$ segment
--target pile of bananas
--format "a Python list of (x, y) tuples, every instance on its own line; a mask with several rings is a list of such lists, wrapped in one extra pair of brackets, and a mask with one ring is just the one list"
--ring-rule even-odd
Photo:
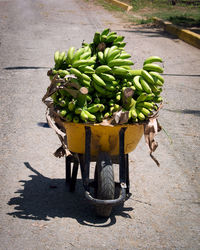
[[(64, 119), (69, 122), (95, 122), (99, 123), (108, 118), (112, 117), (114, 113), (121, 110), (129, 112), (129, 123), (133, 123), (143, 121), (148, 119), (158, 107), (158, 103), (162, 102), (161, 92), (164, 80), (160, 73), (163, 73), (163, 68), (158, 64), (163, 62), (159, 56), (152, 56), (146, 59), (141, 69), (133, 69), (130, 67), (134, 64), (130, 59), (131, 55), (126, 52), (124, 48), (126, 44), (123, 36), (119, 36), (116, 32), (111, 32), (109, 28), (100, 33), (96, 32), (94, 35), (93, 42), (90, 44), (83, 42), (81, 48), (77, 49), (70, 47), (67, 52), (62, 52), (56, 51), (54, 55), (55, 64), (48, 75), (52, 81), (55, 77), (66, 79), (88, 89), (88, 93), (77, 98), (73, 97), (68, 91), (58, 89), (52, 96), (55, 108)], [(76, 77), (70, 78), (71, 74)]]

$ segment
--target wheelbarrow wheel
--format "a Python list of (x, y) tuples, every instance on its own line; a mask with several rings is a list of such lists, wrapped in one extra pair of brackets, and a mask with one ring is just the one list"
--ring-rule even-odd
[[(99, 199), (103, 200), (107, 200), (114, 199), (115, 190), (114, 175), (112, 163), (109, 154), (104, 152), (101, 152), (98, 157), (97, 164), (96, 162), (95, 177), (95, 196)], [(101, 217), (109, 217), (111, 213), (112, 209), (112, 205), (108, 205), (104, 204), (106, 205), (96, 205), (96, 214)]]

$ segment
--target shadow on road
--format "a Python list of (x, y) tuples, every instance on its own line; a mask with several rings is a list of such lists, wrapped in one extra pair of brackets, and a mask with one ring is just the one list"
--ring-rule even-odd
[(140, 27), (136, 26), (135, 28), (126, 29), (118, 30), (115, 31), (119, 32), (136, 33), (138, 33), (144, 36), (145, 37), (164, 37), (172, 39), (177, 39), (177, 36), (176, 36), (172, 34), (170, 34), (166, 32), (162, 29), (157, 27), (154, 25), (150, 26), (146, 26)]
[(177, 110), (163, 109), (170, 112), (178, 113), (189, 114), (197, 116), (200, 116), (200, 110), (193, 110), (187, 109), (181, 110)]
[(42, 69), (46, 69), (49, 67), (45, 67), (31, 66), (17, 66), (13, 67), (6, 67), (2, 69), (7, 70), (29, 70)]
[(53, 179), (46, 177), (33, 168), (28, 162), (24, 162), (25, 166), (35, 174), (28, 176), (32, 179), (26, 180), (21, 180), (22, 185), (23, 187), (15, 192), (17, 196), (10, 199), (7, 205), (14, 206), (15, 211), (8, 214), (14, 217), (17, 217), (21, 219), (42, 220), (48, 221), (52, 218), (60, 217), (58, 218), (68, 217), (76, 219), (80, 224), (95, 227), (105, 227), (110, 226), (116, 223), (116, 215), (122, 216), (126, 218), (131, 218), (126, 211), (132, 210), (132, 208), (124, 208), (123, 205), (113, 208), (113, 212), (110, 218), (106, 219), (97, 217), (95, 215), (94, 207), (88, 203), (88, 202), (84, 197), (84, 191), (82, 183), (82, 180), (78, 179), (76, 185), (76, 190), (74, 193), (70, 193), (65, 183), (65, 179)]

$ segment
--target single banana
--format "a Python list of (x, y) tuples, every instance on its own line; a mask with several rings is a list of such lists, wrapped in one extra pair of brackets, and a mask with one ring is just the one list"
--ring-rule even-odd
[(140, 76), (141, 74), (142, 69), (141, 71), (141, 69), (137, 69), (135, 70), (129, 70), (130, 75), (133, 76)]
[(82, 74), (78, 69), (74, 68), (70, 68), (70, 73), (75, 75), (76, 77), (81, 78), (82, 78)]
[(109, 67), (120, 66), (129, 65), (133, 65), (134, 63), (130, 60), (126, 59), (122, 60), (124, 59), (114, 59), (110, 61), (109, 60), (108, 65)]
[(143, 91), (143, 88), (140, 82), (140, 80), (141, 76), (138, 76), (138, 75), (133, 78), (133, 83), (136, 89), (140, 91)]
[(97, 54), (98, 59), (101, 64), (104, 65), (105, 65), (104, 54), (102, 51), (99, 51)]
[(103, 53), (103, 59), (106, 63), (107, 59), (107, 56), (110, 49), (110, 47), (106, 47)]
[(156, 64), (152, 63), (148, 64), (145, 64), (143, 67), (144, 70), (150, 71), (154, 71), (159, 73), (163, 73), (163, 71), (164, 71), (162, 67)]
[(95, 32), (93, 40), (93, 42), (96, 46), (97, 45), (100, 43), (100, 39), (101, 35), (99, 32)]
[(73, 123), (79, 123), (80, 120), (78, 116), (74, 116), (73, 119)]
[(101, 36), (106, 35), (107, 36), (109, 34), (110, 30), (111, 29), (107, 28), (103, 30), (101, 34)]
[(148, 83), (154, 84), (155, 83), (153, 77), (148, 73), (149, 72), (143, 69), (141, 71), (141, 75), (146, 81)]
[(67, 63), (71, 65), (72, 64), (72, 60), (74, 55), (75, 49), (75, 47), (71, 47), (68, 49), (67, 56), (67, 60), (66, 58)]
[(116, 67), (116, 66), (112, 68), (112, 73), (115, 75), (123, 75), (121, 76), (127, 75), (129, 71), (128, 70), (121, 67)]
[(113, 75), (105, 73), (101, 73), (100, 76), (104, 81), (110, 82), (115, 81), (115, 77)]
[(105, 65), (101, 65), (99, 66), (95, 69), (95, 73), (97, 74), (109, 72), (111, 71), (111, 68), (109, 66)]
[(101, 104), (93, 104), (87, 107), (87, 111), (93, 114), (93, 113), (97, 113), (100, 109), (101, 108)]
[(95, 63), (94, 62), (94, 61), (91, 57), (89, 60), (83, 59), (78, 60), (72, 63), (72, 65), (75, 69), (76, 68), (83, 66), (90, 66)]
[(131, 55), (125, 52), (123, 52), (121, 53), (119, 58), (122, 59), (127, 59), (131, 57)]
[(99, 75), (95, 74), (93, 74), (92, 77), (94, 82), (101, 87), (106, 87), (106, 83), (104, 81)]
[(163, 83), (164, 83), (164, 78), (157, 72), (150, 71), (149, 74), (154, 77), (158, 79)]
[(156, 56), (152, 56), (148, 58), (144, 61), (143, 65), (155, 62), (163, 62), (163, 61), (160, 57)]
[(152, 90), (150, 86), (149, 85), (141, 75), (139, 79), (139, 80), (144, 91), (149, 94), (152, 93)]
[(54, 60), (55, 64), (59, 64), (60, 63), (59, 58), (60, 52), (58, 51), (57, 50), (54, 54)]

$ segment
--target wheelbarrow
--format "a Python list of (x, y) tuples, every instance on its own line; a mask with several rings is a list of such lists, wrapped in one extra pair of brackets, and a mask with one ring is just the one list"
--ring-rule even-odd
[[(66, 130), (68, 148), (72, 153), (72, 155), (66, 157), (66, 182), (69, 186), (71, 192), (75, 191), (75, 187), (79, 165), (80, 165), (82, 180), (86, 199), (95, 206), (96, 212), (97, 215), (103, 217), (109, 217), (112, 211), (112, 207), (124, 202), (129, 196), (129, 163), (128, 154), (135, 149), (141, 138), (144, 132), (143, 124), (108, 125), (72, 123), (64, 122), (63, 124)], [(119, 164), (119, 182), (115, 182), (113, 164)], [(90, 179), (90, 162), (96, 162), (94, 178)], [(118, 186), (120, 190), (116, 198), (116, 187)], [(94, 191), (92, 194), (91, 190), (92, 186)]]

